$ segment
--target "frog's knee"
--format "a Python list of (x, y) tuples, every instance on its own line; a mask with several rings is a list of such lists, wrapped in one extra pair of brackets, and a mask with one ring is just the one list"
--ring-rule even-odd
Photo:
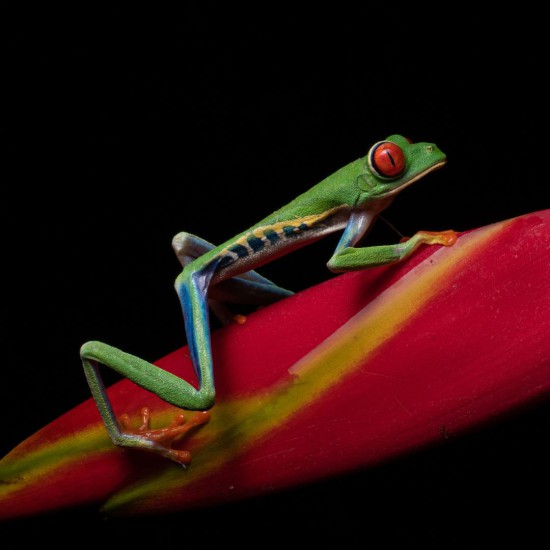
[(192, 241), (192, 235), (186, 232), (180, 232), (173, 237), (172, 242), (172, 246), (176, 254), (184, 254), (188, 250), (190, 246), (190, 242)]
[(180, 232), (172, 238), (172, 246), (175, 253), (183, 267), (185, 267), (201, 256), (214, 248), (214, 245), (192, 234), (185, 232)]
[(84, 359), (95, 359), (98, 353), (101, 349), (103, 345), (101, 342), (95, 341), (88, 341), (81, 346), (80, 351), (80, 357)]

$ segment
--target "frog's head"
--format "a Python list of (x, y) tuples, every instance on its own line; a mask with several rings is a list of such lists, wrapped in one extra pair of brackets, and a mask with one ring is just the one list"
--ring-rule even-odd
[(374, 198), (386, 198), (393, 197), (403, 189), (434, 170), (439, 168), (446, 163), (446, 156), (436, 145), (429, 143), (413, 143), (408, 139), (399, 135), (392, 135), (385, 140), (374, 144), (367, 156), (364, 157), (364, 170), (357, 180), (357, 184), (366, 200)]

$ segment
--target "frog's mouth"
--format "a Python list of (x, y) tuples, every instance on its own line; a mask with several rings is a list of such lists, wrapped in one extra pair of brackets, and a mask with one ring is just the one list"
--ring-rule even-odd
[(443, 158), (443, 160), (420, 172), (415, 176), (403, 184), (393, 189), (385, 195), (387, 197), (394, 196), (399, 193), (404, 189), (411, 185), (428, 174), (442, 167), (446, 164), (447, 160)]

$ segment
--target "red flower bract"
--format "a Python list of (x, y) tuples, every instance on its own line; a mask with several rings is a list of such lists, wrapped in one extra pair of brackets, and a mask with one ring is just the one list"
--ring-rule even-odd
[[(424, 247), (405, 263), (341, 275), (250, 315), (245, 325), (235, 324), (212, 334), (218, 398), (209, 422), (189, 434), (180, 444), (192, 454), (192, 463), (187, 469), (147, 452), (116, 448), (110, 441), (91, 398), (15, 447), (0, 463), (0, 518), (15, 517), (95, 501), (108, 513), (133, 514), (156, 513), (224, 502), (317, 480), (369, 466), (487, 422), (547, 394), (550, 387), (550, 209), (511, 219), (462, 234), (453, 247)], [(140, 407), (150, 407), (154, 427), (165, 426), (179, 411), (125, 380), (108, 389), (116, 412), (138, 420)], [(193, 369), (183, 347), (158, 361), (157, 365), (193, 381)]]

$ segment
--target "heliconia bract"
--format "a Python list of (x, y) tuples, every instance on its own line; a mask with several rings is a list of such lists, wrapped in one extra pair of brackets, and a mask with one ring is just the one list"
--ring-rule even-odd
[[(550, 209), (503, 221), (461, 234), (454, 247), (424, 246), (405, 263), (344, 274), (248, 315), (247, 323), (227, 326), (212, 333), (217, 396), (209, 422), (191, 431), (179, 444), (193, 456), (188, 469), (148, 452), (117, 448), (111, 442), (91, 398), (32, 435), (0, 461), (0, 518), (18, 517), (85, 503), (97, 503), (107, 514), (150, 514), (221, 503), (311, 482), (377, 464), (405, 452), (422, 447), (511, 412), (534, 399), (548, 394), (550, 381)], [(179, 411), (125, 379), (108, 388), (117, 415), (128, 414), (137, 425), (141, 407), (149, 407), (154, 427), (166, 426)], [(195, 379), (185, 347), (159, 360), (156, 364), (191, 381)]]

